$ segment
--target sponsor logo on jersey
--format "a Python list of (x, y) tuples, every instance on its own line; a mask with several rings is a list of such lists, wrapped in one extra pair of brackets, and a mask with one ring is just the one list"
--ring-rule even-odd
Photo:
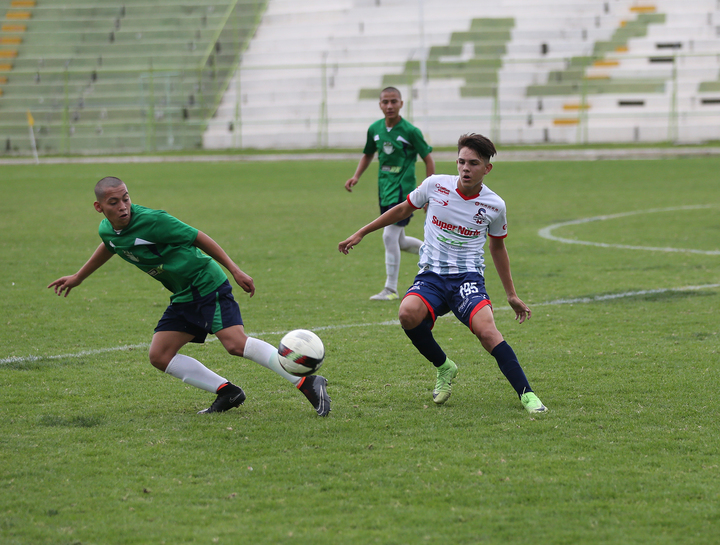
[(463, 226), (457, 226), (440, 220), (434, 215), (432, 219), (432, 224), (447, 232), (452, 232), (465, 237), (469, 237), (473, 238), (481, 235), (482, 231), (469, 229)]
[(432, 201), (442, 206), (448, 206), (449, 202), (448, 200), (442, 200), (435, 198), (431, 198)]
[(476, 203), (476, 205), (481, 206), (487, 209), (492, 210), (496, 212), (499, 212), (499, 209), (496, 207), (485, 203), (479, 202), (481, 203)]
[(399, 166), (384, 166), (379, 169), (383, 172), (387, 172), (393, 174), (397, 174), (401, 172), (403, 167)]
[(436, 188), (437, 192), (447, 195), (449, 195), (449, 189), (448, 189), (444, 187), (439, 184), (436, 184)]
[(150, 276), (155, 277), (164, 272), (163, 265), (161, 265), (157, 267), (149, 270), (147, 272)]

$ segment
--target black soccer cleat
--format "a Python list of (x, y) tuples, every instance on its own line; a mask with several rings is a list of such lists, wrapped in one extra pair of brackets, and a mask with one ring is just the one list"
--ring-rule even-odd
[(216, 399), (209, 408), (199, 411), (198, 414), (204, 414), (221, 412), (225, 412), (231, 409), (239, 406), (243, 404), (246, 398), (244, 391), (239, 387), (229, 382), (218, 389), (218, 395)]
[(320, 375), (306, 376), (299, 384), (298, 389), (303, 393), (313, 406), (319, 416), (327, 416), (331, 409), (330, 405), (331, 401), (327, 392), (327, 379)]

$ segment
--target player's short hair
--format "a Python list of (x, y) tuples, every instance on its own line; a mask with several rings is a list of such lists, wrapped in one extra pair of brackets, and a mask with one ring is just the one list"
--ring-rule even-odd
[(97, 201), (101, 201), (105, 194), (107, 189), (119, 187), (119, 186), (124, 184), (124, 182), (118, 178), (109, 176), (105, 177), (98, 181), (95, 187), (95, 195)]
[(385, 92), (394, 92), (398, 94), (398, 96), (402, 101), (402, 95), (400, 91), (397, 88), (390, 86), (383, 89), (382, 90), (380, 94), (380, 96)]
[(470, 133), (461, 136), (458, 141), (458, 154), (462, 148), (469, 148), (476, 152), (485, 162), (489, 162), (491, 157), (497, 153), (493, 142), (484, 136), (478, 134)]

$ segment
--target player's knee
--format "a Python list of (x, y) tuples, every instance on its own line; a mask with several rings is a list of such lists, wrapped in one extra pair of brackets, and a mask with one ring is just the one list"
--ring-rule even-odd
[(174, 355), (170, 355), (166, 354), (161, 351), (157, 350), (153, 350), (151, 346), (149, 353), (149, 360), (152, 365), (159, 370), (164, 372), (169, 364), (171, 360)]
[(385, 247), (397, 246), (399, 249), (399, 238), (400, 232), (393, 229), (384, 229), (382, 234), (383, 242)]
[(491, 352), (493, 348), (499, 344), (504, 340), (502, 336), (498, 330), (494, 328), (482, 328), (478, 331), (475, 331), (475, 334), (487, 352)]
[(239, 338), (238, 340), (228, 341), (223, 342), (224, 347), (229, 354), (235, 356), (242, 357), (244, 356), (245, 342), (243, 338), (242, 342)]
[(406, 330), (413, 329), (419, 325), (424, 318), (424, 314), (422, 312), (418, 312), (417, 309), (401, 305), (398, 315), (401, 327)]

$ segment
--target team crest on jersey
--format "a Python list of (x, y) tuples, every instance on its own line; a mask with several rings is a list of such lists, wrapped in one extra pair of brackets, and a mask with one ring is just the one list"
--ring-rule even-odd
[(384, 153), (388, 155), (392, 154), (395, 150), (394, 145), (390, 142), (384, 142), (383, 145), (383, 149)]
[(130, 252), (126, 250), (123, 250), (124, 255), (129, 259), (135, 262), (139, 262), (140, 260)]
[(473, 219), (477, 224), (482, 225), (486, 219), (486, 215), (485, 215), (487, 211), (483, 208), (481, 207), (473, 218)]

